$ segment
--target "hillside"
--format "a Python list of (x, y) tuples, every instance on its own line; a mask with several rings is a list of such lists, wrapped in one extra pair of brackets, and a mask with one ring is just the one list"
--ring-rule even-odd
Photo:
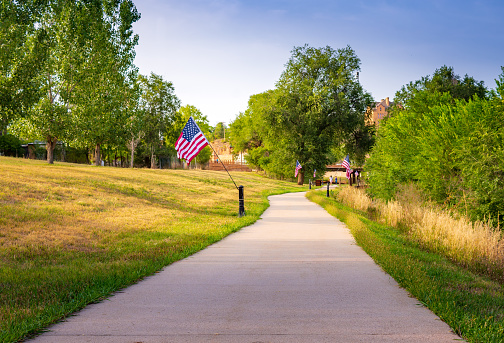
[(266, 195), (302, 189), (290, 183), (267, 179), (252, 173), (232, 173), (236, 183), (244, 186), (246, 217), (238, 218), (238, 192), (226, 173), (211, 171), (130, 169), (112, 168), (60, 163), (52, 165), (39, 161), (0, 157), (0, 342), (16, 341), (85, 306), (160, 269), (167, 264), (187, 256), (224, 237), (234, 231), (255, 221), (267, 207)]

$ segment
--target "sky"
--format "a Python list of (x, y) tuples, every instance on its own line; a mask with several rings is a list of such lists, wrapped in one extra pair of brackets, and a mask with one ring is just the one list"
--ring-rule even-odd
[(240, 112), (245, 112), (251, 95), (273, 89), (290, 57), (293, 48), (307, 44), (312, 47), (352, 48), (361, 61), (360, 83), (378, 101), (387, 97), (391, 100), (401, 87), (424, 76), (431, 75), (443, 65), (454, 67), (455, 73), (462, 77), (468, 74), (492, 90), (504, 64), (504, 1), (500, 0), (238, 0), (133, 0), (142, 18), (132, 28), (139, 36), (135, 64), (143, 75), (154, 73), (173, 83), (176, 95), (183, 105), (193, 105), (205, 115), (213, 127), (219, 122), (230, 124)]

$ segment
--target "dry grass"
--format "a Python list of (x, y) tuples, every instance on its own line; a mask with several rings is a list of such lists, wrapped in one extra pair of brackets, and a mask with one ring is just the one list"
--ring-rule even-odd
[(0, 342), (15, 341), (72, 312), (90, 302), (151, 273), (216, 241), (236, 230), (255, 221), (268, 205), (264, 195), (301, 189), (291, 183), (272, 180), (250, 173), (232, 173), (238, 185), (244, 185), (246, 217), (238, 218), (238, 192), (226, 173), (196, 170), (173, 170), (125, 169), (56, 163), (52, 165), (39, 161), (0, 157)]
[[(12, 247), (21, 248), (45, 247), (51, 249), (79, 249), (84, 251), (102, 249), (108, 241), (118, 239), (126, 233), (153, 230), (170, 231), (203, 230), (210, 221), (217, 227), (237, 218), (237, 192), (226, 173), (200, 171), (100, 168), (63, 164), (49, 166), (44, 163), (3, 158), (0, 162), (1, 177), (0, 182), (0, 255)], [(270, 188), (275, 182), (247, 174), (234, 175), (245, 187), (247, 207), (253, 206), (260, 200), (255, 196)]]
[(466, 217), (456, 217), (451, 213), (436, 208), (431, 204), (422, 201), (420, 197), (412, 187), (403, 189), (395, 201), (384, 202), (379, 200), (373, 200), (363, 191), (353, 187), (345, 187), (337, 195), (338, 199), (348, 206), (367, 212), (374, 213), (378, 220), (389, 225), (408, 232), (410, 237), (429, 250), (441, 253), (453, 260), (464, 265), (502, 279), (502, 273), (504, 269), (504, 241), (501, 231), (484, 222), (472, 222)]
[[(394, 229), (388, 224), (379, 223), (375, 220), (370, 220), (369, 217), (386, 221), (377, 211), (375, 203), (370, 206), (367, 213), (353, 210), (338, 200), (327, 198), (317, 191), (308, 192), (307, 197), (322, 206), (331, 214), (346, 224), (360, 246), (390, 275), (413, 296), (451, 326), (452, 330), (469, 342), (504, 342), (504, 285), (501, 280), (491, 280), (486, 271), (476, 274), (472, 268), (467, 268), (447, 257), (442, 253), (429, 251), (413, 240), (408, 229), (401, 224), (409, 215), (407, 207), (416, 202), (416, 208), (422, 207), (421, 197), (411, 190), (403, 190), (396, 202), (385, 208), (392, 216), (391, 220), (398, 223), (400, 229)], [(362, 194), (355, 188), (347, 189), (343, 189), (340, 199), (346, 201), (358, 199)], [(368, 201), (360, 199), (356, 204), (361, 204)]]

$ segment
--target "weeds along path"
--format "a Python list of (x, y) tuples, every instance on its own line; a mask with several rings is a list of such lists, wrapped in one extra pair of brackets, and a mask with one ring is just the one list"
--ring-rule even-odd
[[(448, 250), (440, 249), (434, 250), (428, 249), (405, 227), (396, 228), (388, 224), (384, 224), (382, 219), (378, 222), (369, 219), (370, 213), (374, 219), (378, 216), (376, 211), (365, 212), (351, 208), (341, 203), (341, 199), (348, 203), (356, 192), (347, 187), (335, 192), (336, 197), (328, 197), (316, 191), (306, 194), (309, 199), (322, 206), (331, 214), (345, 223), (360, 246), (390, 275), (423, 304), (424, 304), (452, 327), (455, 332), (470, 342), (504, 343), (504, 287), (501, 281), (493, 279), (492, 270), (487, 273), (475, 273), (476, 268), (460, 263), (447, 254)], [(362, 197), (350, 203), (358, 204), (360, 208), (368, 208), (362, 205), (365, 201), (359, 202)]]
[(270, 206), (259, 221), (190, 257), (166, 267), (159, 273), (118, 293), (102, 303), (91, 305), (66, 321), (50, 327), (48, 332), (36, 338), (33, 342), (240, 342), (451, 342), (460, 337), (452, 333), (449, 327), (399, 287), (395, 281), (381, 270), (355, 243), (346, 226), (315, 204), (306, 199), (303, 193), (292, 193), (270, 197)]

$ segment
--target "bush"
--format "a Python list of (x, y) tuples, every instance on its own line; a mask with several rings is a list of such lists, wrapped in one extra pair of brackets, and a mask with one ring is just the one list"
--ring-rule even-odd
[(23, 156), (25, 152), (21, 145), (24, 143), (21, 140), (13, 135), (9, 134), (4, 135), (0, 135), (0, 154), (4, 156), (20, 157)]
[(393, 199), (401, 185), (413, 182), (434, 201), (447, 205), (463, 214), (467, 214), (474, 220), (482, 220), (491, 218), (495, 225), (504, 218), (504, 126), (502, 119), (504, 108), (502, 99), (482, 99), (476, 98), (467, 102), (463, 100), (450, 103), (446, 93), (430, 95), (424, 99), (431, 107), (399, 111), (380, 128), (376, 145), (366, 166), (370, 173), (369, 182), (372, 195), (387, 200)]
[(375, 220), (403, 231), (407, 232), (409, 238), (428, 250), (441, 254), (473, 271), (493, 278), (501, 282), (504, 269), (504, 240), (500, 231), (494, 228), (487, 222), (478, 221), (472, 222), (465, 216), (453, 216), (453, 213), (441, 209), (428, 202), (417, 187), (411, 184), (400, 188), (395, 200), (386, 202), (379, 199), (372, 200), (364, 191), (353, 187), (343, 187), (336, 195), (337, 200), (348, 206), (370, 214)]

